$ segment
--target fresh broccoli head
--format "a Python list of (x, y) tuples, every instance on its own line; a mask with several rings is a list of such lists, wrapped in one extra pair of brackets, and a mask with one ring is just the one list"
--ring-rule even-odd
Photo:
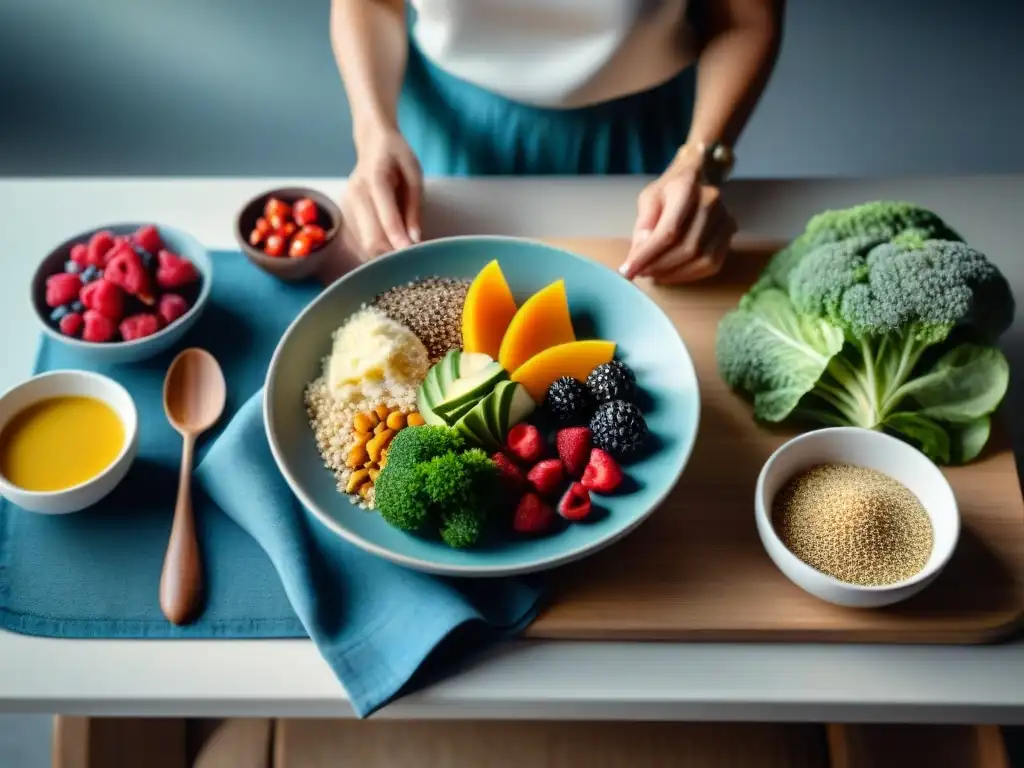
[(421, 463), (463, 447), (464, 441), (460, 434), (446, 427), (434, 426), (420, 426), (403, 429), (396, 434), (389, 445), (385, 465), (375, 483), (375, 506), (389, 524), (406, 531), (420, 531), (426, 526), (431, 516), (431, 503), (423, 487), (415, 481), (413, 470)]
[[(832, 425), (852, 425), (895, 432), (919, 445), (929, 456), (943, 463), (969, 460), (978, 454), (988, 437), (990, 416), (1008, 390), (1009, 365), (993, 343), (1012, 323), (1015, 302), (1006, 279), (985, 256), (958, 240), (926, 238), (920, 232), (937, 229), (940, 221), (915, 212), (919, 232), (912, 234), (905, 228), (889, 238), (879, 233), (877, 220), (865, 222), (861, 234), (818, 245), (787, 264), (783, 289), (771, 274), (765, 275), (720, 323), (715, 347), (720, 371), (728, 385), (753, 397), (756, 417), (773, 422), (795, 415)], [(892, 221), (911, 223), (908, 208)], [(849, 232), (855, 229), (848, 218), (840, 220)]]
[(766, 268), (762, 279), (774, 286), (789, 290), (789, 274), (801, 263), (806, 255), (820, 246), (853, 238), (862, 238), (879, 243), (900, 239), (910, 241), (933, 239), (961, 242), (961, 237), (934, 213), (913, 203), (898, 201), (875, 201), (845, 209), (824, 211), (810, 219), (801, 235), (774, 256)]
[[(439, 531), (442, 539), (452, 547), (467, 547), (476, 543), (484, 530), (497, 482), (497, 468), (484, 452), (478, 449), (457, 452), (462, 445), (461, 437), (446, 427), (418, 427), (403, 430), (396, 435), (388, 452), (388, 459), (375, 484), (375, 504), (386, 521), (403, 530), (421, 532)], [(407, 432), (419, 432), (426, 430), (439, 434), (447, 431), (459, 438), (454, 444), (459, 447), (428, 456), (446, 441), (433, 436), (425, 443), (418, 437), (414, 447), (412, 441), (399, 443), (399, 438)], [(397, 458), (393, 455), (397, 447), (399, 452)]]

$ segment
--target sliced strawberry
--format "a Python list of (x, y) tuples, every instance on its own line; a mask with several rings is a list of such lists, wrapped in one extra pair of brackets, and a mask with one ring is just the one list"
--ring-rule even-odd
[(519, 533), (530, 535), (536, 535), (545, 533), (550, 529), (555, 519), (555, 515), (551, 507), (535, 493), (528, 492), (520, 500), (515, 510), (512, 524), (513, 530)]
[(59, 329), (64, 335), (71, 336), (77, 336), (82, 329), (84, 322), (81, 314), (72, 312), (65, 315), (59, 320)]
[(98, 312), (116, 323), (122, 318), (124, 311), (124, 295), (120, 287), (106, 279), (101, 278), (90, 283), (82, 288), (80, 295), (80, 300), (85, 308)]
[(86, 310), (83, 316), (84, 326), (82, 337), (85, 341), (100, 343), (110, 341), (116, 333), (117, 329), (114, 321), (94, 310)]
[(623, 479), (623, 471), (613, 457), (605, 451), (599, 448), (594, 448), (591, 453), (590, 460), (583, 474), (581, 482), (584, 487), (598, 493), (606, 494), (614, 492), (619, 486)]
[(557, 509), (559, 515), (569, 521), (578, 522), (584, 520), (591, 514), (592, 506), (589, 490), (580, 483), (572, 483), (559, 502)]
[(591, 431), (586, 427), (569, 427), (558, 430), (556, 434), (556, 446), (557, 452), (569, 475), (575, 478), (580, 478), (590, 458), (591, 444)]
[(146, 337), (156, 333), (161, 327), (159, 318), (155, 315), (150, 313), (142, 313), (130, 316), (121, 321), (119, 328), (121, 335), (125, 341), (129, 341)]
[(161, 250), (158, 254), (158, 266), (156, 277), (158, 285), (165, 290), (173, 290), (197, 281), (199, 277), (196, 267), (189, 261), (167, 250)]
[(536, 491), (543, 497), (549, 497), (555, 494), (562, 485), (565, 479), (565, 473), (560, 459), (546, 459), (539, 462), (525, 475)]
[(84, 266), (94, 266), (98, 268), (103, 268), (106, 262), (108, 253), (115, 246), (115, 238), (112, 232), (104, 230), (96, 233), (92, 236), (88, 243)]
[(525, 491), (528, 485), (527, 480), (521, 469), (506, 455), (500, 451), (491, 456), (496, 466), (502, 488), (509, 494), (518, 495)]
[(49, 276), (46, 281), (45, 296), (45, 302), (49, 307), (54, 308), (72, 302), (77, 299), (82, 286), (82, 282), (79, 275), (63, 272)]
[(164, 247), (162, 239), (157, 228), (153, 225), (144, 225), (135, 232), (132, 238), (135, 244), (139, 246), (148, 253), (155, 254)]
[(514, 426), (509, 430), (506, 439), (506, 447), (513, 456), (524, 463), (531, 465), (541, 460), (544, 455), (544, 441), (537, 427), (529, 424), (522, 423)]

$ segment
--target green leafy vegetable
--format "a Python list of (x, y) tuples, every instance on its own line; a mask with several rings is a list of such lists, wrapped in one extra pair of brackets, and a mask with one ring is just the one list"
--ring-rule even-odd
[(990, 417), (1005, 396), (1009, 381), (1009, 364), (994, 343), (1012, 322), (1016, 305), (1004, 275), (982, 254), (967, 245), (935, 215), (911, 204), (881, 202), (815, 216), (803, 234), (770, 261), (759, 280), (720, 324), (715, 348), (721, 375), (729, 385), (753, 398), (755, 417), (774, 422), (794, 416), (829, 425), (850, 425), (891, 431), (913, 442), (939, 463), (968, 461), (978, 456), (989, 436)]

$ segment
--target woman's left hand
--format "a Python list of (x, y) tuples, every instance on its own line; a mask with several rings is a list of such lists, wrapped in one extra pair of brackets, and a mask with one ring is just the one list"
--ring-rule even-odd
[(719, 188), (701, 183), (700, 163), (683, 150), (663, 175), (644, 189), (638, 200), (638, 216), (634, 230), (633, 244), (619, 272), (629, 279), (639, 276), (651, 276), (656, 282), (670, 284), (687, 283), (712, 276), (720, 270), (728, 254), (731, 239), (736, 231), (736, 223), (724, 206)]

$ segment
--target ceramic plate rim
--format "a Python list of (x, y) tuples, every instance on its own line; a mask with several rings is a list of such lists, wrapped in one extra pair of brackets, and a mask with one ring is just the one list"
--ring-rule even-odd
[[(557, 555), (528, 560), (516, 565), (456, 565), (440, 564), (406, 555), (381, 546), (349, 530), (319, 508), (286, 468), (270, 414), (271, 396), (275, 386), (273, 376), (285, 342), (295, 326), (301, 322), (323, 294), (341, 282), (369, 267), (375, 260), (365, 262), (329, 284), (298, 314), (281, 335), (270, 361), (265, 380), (262, 409), (266, 436), (278, 470), (302, 505), (322, 524), (345, 540), (363, 550), (389, 561), (421, 572), (454, 577), (501, 577), (546, 571), (592, 555), (618, 541), (633, 531), (659, 508), (679, 483), (692, 455), (699, 435), (702, 406), (697, 372), (688, 348), (671, 320), (661, 307), (648, 296), (644, 295), (670, 327), (686, 362), (687, 371), (694, 384), (691, 410), (693, 427), (681, 455), (681, 465), (672, 480), (643, 513), (606, 538), (580, 546)], [(519, 243), (555, 251), (592, 266), (602, 266), (597, 262), (563, 248), (551, 245), (537, 239), (496, 235), (460, 235), (433, 239), (402, 249), (402, 253), (434, 247), (440, 243), (464, 241)], [(390, 255), (377, 258), (387, 259)]]

